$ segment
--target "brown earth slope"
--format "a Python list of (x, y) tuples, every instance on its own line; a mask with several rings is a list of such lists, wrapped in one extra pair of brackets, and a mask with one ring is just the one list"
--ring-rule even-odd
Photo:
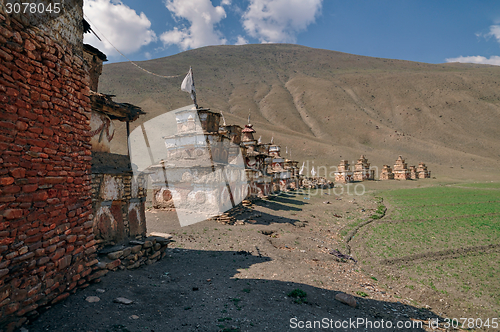
[[(403, 155), (411, 165), (424, 160), (436, 176), (456, 178), (483, 179), (496, 174), (500, 157), (500, 68), (495, 66), (462, 64), (431, 64), (367, 57), (294, 45), (277, 44), (235, 46), (211, 46), (185, 52), (173, 56), (138, 63), (143, 67), (159, 75), (179, 75), (174, 78), (162, 78), (148, 74), (127, 62), (105, 65), (100, 82), (100, 92), (117, 95), (116, 100), (135, 104), (143, 108), (148, 114), (132, 124), (132, 128), (158, 115), (191, 103), (189, 95), (179, 89), (188, 67), (193, 65), (199, 105), (223, 112), (228, 123), (244, 125), (249, 113), (258, 135), (268, 142), (273, 135), (276, 143), (291, 148), (293, 158), (328, 167), (338, 164), (340, 159), (356, 160), (362, 152), (380, 169), (383, 164), (393, 164), (398, 155)], [(116, 135), (112, 147), (115, 152), (126, 153), (125, 135)], [(124, 124), (118, 124), (118, 130), (124, 133)]]

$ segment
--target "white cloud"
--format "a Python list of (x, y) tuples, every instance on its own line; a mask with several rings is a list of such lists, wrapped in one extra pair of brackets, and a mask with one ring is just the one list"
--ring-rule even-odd
[[(482, 56), (478, 55), (476, 56), (461, 56), (453, 58), (449, 58), (445, 59), (447, 63), (448, 62), (472, 63), (477, 64), (482, 64), (495, 65), (500, 66), (500, 56), (490, 56), (489, 58)], [(488, 41), (493, 36), (499, 44), (500, 42), (500, 25), (497, 25), (500, 21), (496, 20), (494, 25), (491, 25), (488, 33), (475, 33), (476, 37), (480, 38), (484, 38)]]
[(92, 33), (85, 34), (84, 38), (84, 42), (92, 45), (98, 48), (109, 56), (115, 56), (119, 53), (105, 40), (107, 39), (119, 50), (125, 54), (133, 53), (143, 46), (157, 40), (155, 32), (150, 29), (151, 23), (144, 13), (137, 14), (136, 11), (125, 5), (121, 1), (115, 0), (85, 0), (83, 9), (85, 14), (91, 22), (92, 29), (101, 37), (102, 42), (97, 39)]
[(248, 42), (243, 36), (239, 35), (237, 38), (237, 43), (236, 41), (235, 45), (243, 45), (248, 44)]
[(500, 25), (493, 25), (491, 26), (490, 27), (490, 32), (484, 35), (487, 38), (493, 36), (496, 38), (497, 42), (499, 42), (500, 44)]
[(183, 27), (164, 32), (160, 37), (165, 45), (176, 45), (183, 50), (210, 45), (215, 45), (226, 44), (227, 41), (215, 27), (220, 21), (226, 17), (226, 13), (222, 5), (230, 4), (230, 0), (223, 0), (220, 6), (214, 7), (210, 0), (166, 0), (166, 8), (173, 14), (174, 18), (186, 19), (190, 24), (189, 28)]
[(306, 29), (307, 26), (315, 21), (316, 16), (321, 10), (322, 0), (250, 0), (250, 4), (243, 16), (243, 26), (246, 31), (251, 37), (256, 38), (261, 42), (265, 43), (286, 42), (295, 42), (297, 33)]
[(485, 56), (459, 56), (461, 57), (452, 58), (448, 58), (447, 57), (446, 62), (455, 62), (466, 63), (483, 64), (496, 65), (500, 66), (500, 56), (492, 56), (489, 58), (483, 57)]

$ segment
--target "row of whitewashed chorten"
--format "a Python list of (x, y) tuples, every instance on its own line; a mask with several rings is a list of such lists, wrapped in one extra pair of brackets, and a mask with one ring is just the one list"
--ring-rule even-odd
[[(297, 161), (282, 157), (280, 145), (275, 145), (272, 138), (270, 143), (262, 143), (260, 138), (255, 140), (255, 131), (250, 121), (244, 126), (220, 124), (222, 115), (204, 108), (191, 108), (176, 112), (177, 134), (164, 138), (169, 151), (167, 161), (170, 166), (179, 170), (177, 185), (168, 188), (161, 185), (155, 189), (156, 205), (163, 205), (172, 199), (172, 188), (175, 187), (176, 192), (186, 200), (190, 197), (200, 202), (205, 202), (206, 193), (199, 183), (187, 185), (185, 179), (191, 179), (194, 175), (207, 174), (206, 169), (216, 170), (220, 166), (228, 175), (222, 181), (218, 195), (233, 203), (249, 197), (264, 197), (272, 193), (296, 189), (303, 186), (321, 186), (334, 184), (324, 178), (315, 176), (314, 167), (311, 171), (312, 178), (304, 175), (304, 165), (299, 169)], [(342, 183), (375, 179), (375, 170), (371, 168), (365, 156), (361, 156), (352, 169), (346, 160), (341, 161), (335, 173), (335, 182)], [(412, 166), (408, 167), (401, 155), (392, 169), (385, 164), (380, 175), (380, 180), (397, 179), (403, 180), (425, 178), (430, 178), (430, 173), (424, 163), (420, 163), (418, 167)], [(197, 143), (200, 139), (190, 140), (189, 137), (201, 135), (205, 137), (204, 149)], [(203, 167), (201, 160), (206, 160), (211, 167)], [(227, 194), (225, 187), (231, 188)], [(236, 167), (239, 159), (240, 168)], [(209, 154), (205, 156), (207, 150)]]

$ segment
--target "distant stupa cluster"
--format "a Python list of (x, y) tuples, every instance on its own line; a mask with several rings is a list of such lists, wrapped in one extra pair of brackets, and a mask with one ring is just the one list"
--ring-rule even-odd
[(419, 163), (418, 167), (412, 166), (408, 168), (407, 164), (403, 158), (399, 156), (394, 165), (394, 167), (392, 170), (388, 165), (384, 165), (379, 178), (381, 180), (393, 180), (391, 179), (400, 180), (404, 180), (430, 178), (432, 173), (428, 170), (426, 165), (422, 162)]
[[(371, 169), (370, 164), (364, 155), (361, 155), (352, 169), (351, 170), (350, 165), (347, 160), (341, 160), (340, 164), (339, 164), (335, 173), (335, 182), (340, 183), (358, 182), (368, 180), (375, 180), (375, 169)], [(413, 180), (427, 178), (431, 178), (431, 173), (423, 162), (419, 163), (418, 167), (412, 166), (408, 167), (403, 158), (399, 156), (393, 168), (384, 164), (378, 180)]]

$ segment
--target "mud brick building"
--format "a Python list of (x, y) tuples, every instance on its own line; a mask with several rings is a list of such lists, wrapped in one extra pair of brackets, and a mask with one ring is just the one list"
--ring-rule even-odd
[(284, 165), (285, 170), (289, 172), (290, 176), (288, 180), (287, 187), (287, 189), (294, 190), (299, 188), (299, 174), (298, 161), (297, 161), (286, 159)]
[(349, 164), (347, 160), (341, 160), (336, 172), (334, 172), (335, 176), (335, 182), (346, 183), (352, 182), (353, 180), (353, 173), (349, 168)]
[[(258, 166), (259, 175), (255, 182), (250, 185), (253, 187), (257, 190), (257, 197), (264, 197), (268, 196), (271, 192), (272, 188), (273, 174), (271, 170), (272, 162), (272, 158), (269, 153), (270, 143), (258, 143), (253, 150), (256, 151), (260, 154), (259, 158), (260, 162)], [(258, 141), (262, 140), (260, 137)]]
[(375, 170), (370, 170), (370, 165), (364, 155), (361, 155), (359, 159), (357, 161), (354, 168), (353, 177), (354, 181), (356, 181), (373, 180), (374, 178)]
[(387, 165), (383, 165), (383, 167), (379, 177), (379, 180), (390, 180), (394, 179), (394, 174), (392, 171), (391, 167)]
[(75, 6), (71, 12), (50, 20), (42, 18), (43, 24), (31, 21), (26, 16), (10, 16), (5, 13), (5, 7), (0, 5), (0, 129), (0, 331), (10, 331), (19, 326), (29, 318), (37, 315), (37, 309), (43, 306), (53, 304), (67, 297), (79, 287), (86, 287), (90, 281), (97, 279), (104, 273), (95, 269), (96, 243), (92, 228), (91, 173), (91, 158), (90, 130), (91, 102), (89, 96), (90, 76), (83, 60), (83, 24), (82, 1), (75, 1)]
[(248, 123), (242, 131), (243, 136), (242, 137), (241, 144), (244, 150), (245, 171), (248, 182), (248, 193), (249, 197), (262, 197), (268, 195), (271, 189), (271, 185), (272, 177), (267, 172), (267, 167), (269, 160), (269, 158), (266, 164), (266, 160), (269, 156), (268, 145), (261, 145), (254, 137), (255, 131), (252, 124)]
[(416, 170), (416, 167), (414, 166), (409, 166), (410, 178), (413, 180), (418, 179), (418, 174)]
[(291, 168), (286, 166), (286, 158), (284, 158), (280, 155), (281, 151), (281, 147), (279, 145), (271, 144), (269, 150), (270, 155), (272, 158), (272, 162), (271, 160), (273, 178), (272, 181), (273, 182), (272, 186), (274, 191), (287, 191), (290, 182), (292, 178)]
[(219, 132), (224, 135), (227, 136), (232, 144), (230, 144), (229, 151), (228, 162), (231, 164), (235, 164), (239, 162), (238, 157), (242, 151), (240, 144), (241, 144), (242, 128), (238, 125), (225, 125), (221, 127)]
[(120, 243), (129, 239), (143, 238), (146, 234), (145, 206), (146, 192), (145, 177), (134, 178), (129, 157), (127, 156), (110, 153), (110, 144), (114, 136), (114, 128), (113, 121), (119, 121), (126, 122), (128, 129), (130, 122), (137, 120), (141, 114), (145, 114), (139, 107), (126, 103), (117, 103), (112, 100), (112, 96), (98, 93), (99, 77), (102, 71), (103, 61), (107, 61), (106, 56), (97, 49), (84, 43), (83, 48), (83, 58), (90, 75), (90, 98), (91, 102), (90, 135), (90, 141), (92, 148), (92, 166), (91, 170), (92, 204), (94, 213), (93, 228), (97, 242), (101, 245)]
[(431, 172), (429, 171), (428, 170), (426, 165), (422, 162), (420, 162), (418, 167), (417, 167), (416, 171), (418, 175), (418, 178), (430, 178), (431, 176)]
[(407, 166), (407, 162), (406, 164), (405, 161), (402, 157), (403, 156), (399, 156), (394, 165), (393, 171), (394, 175), (394, 179), (401, 180), (409, 180), (410, 178), (410, 171)]

